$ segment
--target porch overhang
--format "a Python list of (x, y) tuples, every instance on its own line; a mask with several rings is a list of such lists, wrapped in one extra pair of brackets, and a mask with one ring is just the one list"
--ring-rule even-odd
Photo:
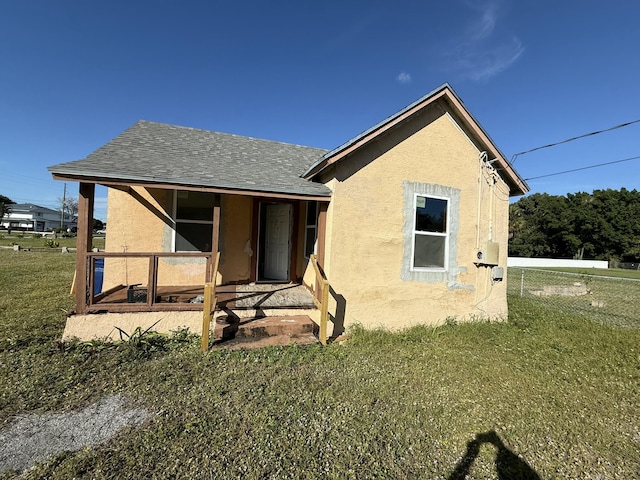
[[(83, 314), (93, 310), (101, 310), (105, 304), (95, 305), (94, 276), (96, 270), (95, 259), (120, 258), (146, 258), (148, 262), (148, 278), (145, 287), (149, 293), (146, 305), (115, 305), (109, 308), (114, 311), (143, 311), (192, 310), (202, 308), (192, 305), (176, 304), (169, 300), (162, 305), (154, 304), (158, 291), (157, 284), (159, 259), (163, 257), (182, 257), (187, 256), (204, 257), (206, 261), (205, 283), (216, 279), (211, 270), (212, 255), (219, 250), (220, 238), (221, 194), (244, 195), (253, 198), (252, 232), (259, 232), (258, 215), (260, 205), (275, 203), (287, 203), (292, 205), (292, 232), (299, 232), (299, 205), (304, 201), (318, 200), (318, 216), (317, 220), (318, 238), (317, 249), (321, 264), (324, 259), (326, 227), (326, 216), (330, 197), (282, 193), (278, 192), (245, 191), (206, 186), (184, 185), (172, 183), (137, 182), (126, 179), (91, 178), (61, 175), (59, 179), (79, 182), (78, 211), (78, 235), (76, 257), (75, 289), (76, 313)], [(144, 203), (143, 199), (134, 187), (139, 186), (170, 189), (188, 189), (192, 191), (203, 191), (215, 193), (213, 208), (213, 226), (211, 234), (211, 253), (168, 252), (162, 251), (92, 252), (92, 233), (95, 187), (96, 183), (127, 192)], [(296, 267), (298, 256), (297, 241), (291, 241), (288, 281), (299, 281), (299, 276)], [(251, 255), (251, 281), (258, 280), (256, 256)], [(258, 251), (258, 238), (257, 233), (251, 236), (251, 245), (254, 252)], [(154, 212), (161, 220), (167, 220), (161, 212)]]
[(139, 178), (125, 178), (76, 174), (51, 171), (54, 180), (95, 184), (122, 190), (133, 187), (153, 188), (171, 190), (182, 190), (214, 193), (232, 195), (239, 195), (257, 197), (266, 197), (276, 199), (299, 200), (326, 202), (331, 201), (331, 192), (326, 186), (326, 193), (322, 194), (294, 191), (280, 191), (273, 189), (247, 189), (232, 187), (189, 184), (166, 181), (157, 181)]

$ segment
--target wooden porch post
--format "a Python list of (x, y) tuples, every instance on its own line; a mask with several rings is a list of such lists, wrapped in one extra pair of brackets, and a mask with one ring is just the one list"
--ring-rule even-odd
[[(213, 216), (212, 241), (212, 247), (211, 249), (214, 259), (219, 250), (220, 219), (221, 208), (220, 210), (221, 199), (219, 194), (217, 194), (214, 199)], [(217, 278), (211, 278), (206, 280), (208, 282), (212, 282), (215, 284)], [(212, 275), (216, 275), (216, 271), (213, 271)]]
[(324, 271), (325, 265), (325, 256), (326, 234), (326, 221), (328, 206), (328, 202), (318, 202), (319, 211), (318, 218), (317, 246), (317, 254), (318, 262)]
[(253, 282), (257, 281), (257, 265), (258, 247), (259, 225), (260, 202), (255, 196), (252, 200), (252, 215), (251, 238), (251, 248), (253, 252), (250, 261), (250, 281)]
[(88, 300), (87, 296), (88, 276), (88, 260), (87, 253), (91, 251), (92, 247), (92, 234), (94, 203), (95, 189), (95, 184), (80, 183), (79, 187), (78, 208), (77, 242), (76, 259), (76, 276), (75, 293), (76, 313), (84, 315), (87, 311), (87, 306)]
[(295, 201), (291, 203), (292, 217), (290, 245), (290, 254), (289, 277), (289, 281), (298, 283), (299, 279), (297, 273), (298, 244), (299, 242), (299, 227), (300, 223), (299, 219), (300, 213), (300, 201)]

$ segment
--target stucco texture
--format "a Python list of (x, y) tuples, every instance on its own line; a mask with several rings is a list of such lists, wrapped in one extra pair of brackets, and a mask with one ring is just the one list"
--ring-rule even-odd
[[(133, 187), (126, 192), (110, 188), (108, 194), (107, 232), (105, 250), (109, 252), (172, 252), (173, 224), (171, 217), (173, 206), (173, 191), (138, 187)], [(220, 238), (219, 242), (221, 254), (217, 284), (246, 281), (250, 278), (251, 256), (255, 253), (251, 251), (252, 201), (250, 197), (235, 195), (222, 195), (221, 201)], [(205, 259), (169, 258), (160, 258), (158, 268), (158, 285), (174, 286), (183, 285), (205, 285)], [(119, 285), (148, 284), (149, 261), (145, 258), (128, 258), (126, 259), (105, 259), (103, 291)]]
[[(375, 141), (336, 163), (324, 172), (322, 179), (334, 192), (328, 211), (325, 271), (334, 290), (345, 298), (345, 326), (356, 322), (368, 327), (382, 326), (393, 329), (419, 324), (437, 324), (452, 316), (461, 321), (482, 318), (501, 319), (507, 315), (506, 282), (491, 282), (491, 267), (475, 266), (477, 248), (490, 239), (500, 244), (499, 265), (506, 267), (508, 222), (508, 191), (506, 185), (488, 166), (481, 168), (480, 152), (444, 107), (437, 103), (422, 111), (417, 117), (379, 137)], [(404, 207), (407, 182), (459, 190), (458, 231), (455, 241), (455, 258), (445, 278), (439, 281), (403, 280), (402, 270), (405, 251), (405, 216), (413, 214)]]
[[(203, 315), (201, 311), (174, 311), (168, 312), (107, 313), (98, 314), (74, 315), (68, 318), (66, 324), (62, 339), (67, 340), (75, 338), (85, 340), (100, 339), (121, 340), (120, 329), (128, 335), (132, 334), (138, 327), (143, 331), (150, 329), (155, 332), (168, 334), (174, 331), (187, 328), (190, 333), (200, 335), (202, 331)], [(314, 322), (319, 323), (319, 315), (317, 310), (305, 309), (270, 309), (266, 308), (259, 311), (253, 309), (239, 310), (234, 313), (241, 319), (254, 318), (260, 316), (289, 316), (308, 315)], [(216, 318), (227, 316), (226, 312), (218, 311), (214, 316), (212, 327), (215, 326)]]

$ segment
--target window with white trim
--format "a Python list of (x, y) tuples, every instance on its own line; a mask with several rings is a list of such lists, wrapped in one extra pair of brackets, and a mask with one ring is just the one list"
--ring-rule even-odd
[(177, 252), (192, 251), (210, 252), (212, 248), (213, 224), (213, 208), (215, 204), (215, 194), (206, 192), (186, 191), (177, 190), (174, 195), (173, 218), (175, 223), (174, 232), (174, 246), (173, 251)]
[(448, 265), (449, 231), (448, 221), (449, 217), (449, 202), (447, 198), (415, 194), (414, 201), (413, 244), (411, 270), (447, 270)]
[(315, 249), (317, 237), (317, 227), (318, 205), (318, 201), (308, 201), (306, 209), (305, 236), (304, 254), (305, 258), (309, 258), (311, 254), (315, 254)]

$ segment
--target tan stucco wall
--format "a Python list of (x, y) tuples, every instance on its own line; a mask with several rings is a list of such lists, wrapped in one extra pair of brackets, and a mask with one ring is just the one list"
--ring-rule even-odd
[[(168, 241), (164, 236), (164, 222), (148, 209), (146, 202), (159, 212), (171, 212), (171, 192), (157, 189), (134, 188), (132, 193), (108, 188), (107, 231), (105, 242), (105, 251), (110, 252), (153, 252), (170, 251), (162, 246)], [(148, 259), (105, 259), (103, 291), (118, 285), (147, 284), (148, 278)], [(135, 195), (141, 196), (136, 199)]]
[[(490, 268), (475, 266), (479, 232), (480, 244), (489, 240), (490, 225), (492, 240), (500, 243), (500, 265), (506, 268), (508, 220), (508, 195), (501, 179), (491, 186), (486, 179), (480, 180), (480, 153), (451, 117), (435, 106), (421, 114), (420, 119), (400, 127), (332, 167), (322, 180), (334, 191), (327, 220), (326, 272), (334, 290), (346, 298), (346, 325), (358, 322), (368, 327), (384, 326), (390, 328), (399, 328), (419, 323), (436, 324), (451, 316), (461, 320), (480, 317), (503, 318), (507, 315), (506, 280), (492, 284)], [(454, 282), (442, 281), (435, 283), (401, 280), (404, 245), (405, 200), (403, 183), (408, 181), (446, 186), (460, 190), (459, 217), (459, 232), (456, 241), (458, 274), (454, 276)], [(482, 206), (478, 223), (478, 203)]]
[[(508, 191), (503, 181), (480, 163), (480, 151), (464, 133), (443, 105), (436, 104), (420, 113), (419, 117), (377, 138), (372, 145), (366, 146), (328, 169), (320, 179), (334, 192), (327, 213), (324, 268), (335, 292), (345, 298), (345, 325), (360, 323), (369, 327), (399, 328), (421, 323), (436, 324), (452, 316), (462, 321), (477, 318), (505, 318), (507, 313), (506, 282), (491, 282), (491, 269), (475, 265), (477, 249), (490, 239), (500, 244), (500, 265), (506, 268), (508, 220)], [(457, 269), (442, 281), (403, 280), (403, 259), (405, 255), (406, 213), (406, 186), (407, 182), (448, 187), (459, 192), (458, 224), (455, 262)], [(107, 251), (134, 252), (171, 251), (172, 223), (163, 220), (172, 209), (172, 191), (136, 189), (133, 194), (109, 189)], [(219, 283), (248, 281), (251, 275), (251, 247), (253, 202), (250, 197), (223, 195), (221, 199), (220, 251), (221, 257)], [(192, 261), (171, 259), (161, 262), (158, 284), (175, 285), (203, 284), (204, 264)], [(108, 260), (105, 269), (105, 289), (113, 285), (147, 283), (148, 265), (146, 260)], [(300, 202), (298, 212), (297, 252), (296, 272), (308, 284), (313, 283), (313, 272), (304, 256), (305, 202)]]
[[(108, 192), (107, 232), (105, 250), (109, 252), (171, 252), (173, 232), (170, 216), (173, 208), (173, 192), (169, 190), (149, 189), (135, 187), (132, 193), (113, 189)], [(221, 200), (220, 243), (221, 259), (217, 283), (225, 283), (249, 280), (252, 251), (250, 247), (252, 215), (252, 202), (250, 197), (222, 195)], [(204, 285), (205, 263), (203, 259), (166, 259), (159, 260), (158, 275), (158, 285)], [(128, 259), (106, 259), (105, 264), (103, 291), (117, 285), (147, 284), (149, 267), (147, 259), (126, 258)]]
[(220, 249), (221, 253), (220, 268), (221, 275), (220, 282), (225, 283), (248, 281), (251, 274), (251, 255), (257, 255), (251, 248), (252, 222), (252, 199), (246, 196), (224, 195), (221, 200), (221, 234)]

